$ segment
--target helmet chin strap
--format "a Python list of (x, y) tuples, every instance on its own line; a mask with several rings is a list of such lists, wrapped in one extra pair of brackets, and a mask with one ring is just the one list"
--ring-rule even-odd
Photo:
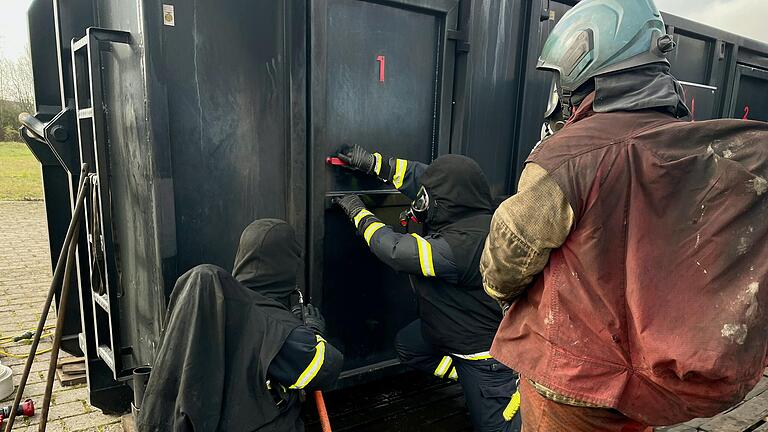
[(573, 105), (571, 101), (573, 94), (570, 90), (560, 90), (559, 88), (560, 94), (560, 100), (562, 111), (562, 116), (566, 121), (570, 119), (573, 114)]

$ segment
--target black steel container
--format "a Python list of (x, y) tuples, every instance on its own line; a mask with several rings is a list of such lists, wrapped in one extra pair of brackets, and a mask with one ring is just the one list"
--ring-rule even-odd
[[(327, 318), (331, 342), (345, 351), (346, 363), (340, 387), (399, 370), (392, 345), (396, 331), (415, 317), (415, 303), (407, 278), (383, 266), (367, 251), (339, 210), (330, 207), (330, 198), (349, 191), (367, 194), (379, 216), (393, 224), (406, 201), (395, 192), (365, 178), (341, 175), (324, 164), (325, 157), (343, 144), (356, 143), (388, 154), (428, 162), (442, 154), (459, 153), (476, 158), (487, 174), (497, 199), (513, 193), (523, 162), (538, 139), (552, 76), (535, 70), (537, 56), (549, 30), (569, 5), (549, 0), (193, 0), (182, 2), (150, 0), (34, 0), (29, 14), (38, 119), (46, 123), (40, 139), (26, 138), (42, 165), (52, 256), (59, 253), (69, 215), (80, 162), (88, 162), (95, 193), (87, 199), (87, 216), (78, 253), (79, 298), (72, 296), (71, 315), (65, 327), (65, 349), (87, 356), (91, 404), (110, 411), (125, 411), (132, 397), (125, 383), (136, 366), (152, 364), (162, 331), (167, 299), (178, 276), (197, 264), (211, 263), (231, 268), (240, 231), (254, 218), (283, 217), (295, 227), (306, 254), (300, 285)], [(680, 47), (672, 69), (689, 82), (699, 118), (742, 115), (742, 105), (749, 106), (749, 118), (768, 119), (765, 91), (768, 65), (767, 46), (673, 17), (666, 17)]]

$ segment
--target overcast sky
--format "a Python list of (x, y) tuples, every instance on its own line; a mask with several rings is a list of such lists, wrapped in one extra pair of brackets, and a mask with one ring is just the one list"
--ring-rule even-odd
[[(749, 37), (763, 41), (768, 43), (768, 0), (656, 0), (657, 4), (661, 10), (682, 16)], [(26, 24), (26, 10), (32, 0), (0, 0), (0, 56), (15, 58), (23, 53), (28, 38)]]
[(655, 0), (661, 10), (690, 19), (768, 43), (768, 0)]
[(15, 58), (22, 54), (27, 44), (28, 38), (26, 20), (26, 12), (32, 0), (0, 0), (0, 56)]

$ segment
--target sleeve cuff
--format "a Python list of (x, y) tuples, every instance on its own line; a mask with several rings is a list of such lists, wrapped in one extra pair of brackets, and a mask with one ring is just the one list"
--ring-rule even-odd
[(359, 228), (361, 223), (365, 217), (370, 216), (375, 216), (370, 211), (364, 208), (358, 212), (352, 219), (354, 223), (356, 228)]

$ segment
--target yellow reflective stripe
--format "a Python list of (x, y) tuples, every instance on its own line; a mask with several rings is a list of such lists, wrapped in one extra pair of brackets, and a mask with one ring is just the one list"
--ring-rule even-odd
[(418, 247), (419, 259), (422, 272), (424, 276), (428, 277), (432, 277), (436, 276), (434, 268), (432, 249), (431, 245), (428, 241), (421, 237), (417, 234), (413, 233), (412, 236), (416, 239)]
[(452, 380), (457, 380), (458, 378), (458, 376), (457, 371), (455, 367), (453, 367), (450, 372), (448, 378)]
[(371, 212), (366, 209), (362, 209), (353, 219), (356, 228), (357, 228), (364, 217), (369, 216), (374, 216)]
[(382, 164), (382, 155), (379, 153), (374, 153), (373, 155), (375, 159), (374, 172), (376, 175), (380, 175)]
[(289, 389), (301, 389), (307, 386), (318, 373), (322, 367), (325, 357), (325, 340), (318, 335), (316, 338), (318, 342), (314, 357), (306, 369), (302, 373), (294, 384)]
[(369, 225), (365, 230), (363, 235), (365, 240), (368, 245), (370, 245), (372, 236), (373, 236), (376, 231), (385, 226), (386, 225), (380, 222), (374, 222)]
[(520, 406), (520, 394), (518, 389), (512, 396), (509, 403), (505, 408), (503, 412), (503, 417), (505, 421), (511, 421), (516, 414), (519, 410)]
[(396, 159), (396, 168), (395, 173), (393, 177), (393, 184), (398, 190), (402, 187), (407, 166), (407, 160), (401, 159)]
[(443, 378), (446, 374), (452, 363), (452, 358), (449, 356), (444, 356), (441, 360), (434, 372), (434, 375), (438, 377)]
[(453, 356), (466, 360), (474, 361), (477, 360), (482, 360), (491, 359), (492, 357), (488, 351), (484, 352), (477, 353), (465, 355), (459, 354), (452, 354)]

